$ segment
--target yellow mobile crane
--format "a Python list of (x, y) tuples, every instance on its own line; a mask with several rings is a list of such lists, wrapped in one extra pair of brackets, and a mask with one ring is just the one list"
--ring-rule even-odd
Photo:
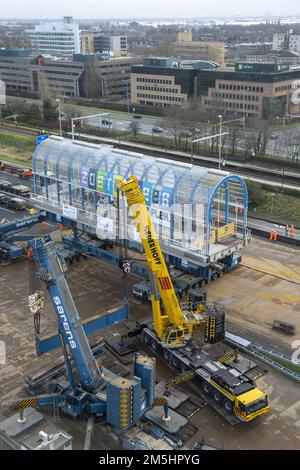
[[(143, 246), (150, 270), (156, 282), (153, 283), (151, 297), (155, 332), (150, 328), (144, 328), (142, 335), (145, 342), (157, 353), (163, 356), (169, 365), (184, 372), (184, 380), (196, 377), (203, 393), (207, 396), (207, 401), (214, 405), (220, 414), (228, 414), (233, 415), (232, 419), (248, 422), (269, 411), (267, 395), (257, 388), (255, 381), (240, 372), (234, 365), (229, 363), (232, 358), (230, 354), (222, 357), (214, 356), (213, 352), (204, 351), (197, 346), (187, 344), (195, 329), (205, 326), (205, 340), (211, 343), (224, 338), (224, 314), (215, 310), (211, 312), (203, 306), (194, 311), (181, 309), (148, 211), (143, 193), (135, 176), (131, 176), (129, 179), (118, 181), (118, 186), (125, 194), (132, 215), (134, 219)], [(164, 308), (164, 312), (161, 311), (159, 298), (154, 284), (157, 286)], [(218, 313), (221, 320), (221, 334), (218, 330)], [(182, 382), (181, 378), (173, 383)]]
[(138, 180), (134, 175), (129, 179), (118, 182), (119, 188), (124, 192), (142, 242), (143, 246), (150, 270), (155, 279), (157, 288), (164, 306), (164, 314), (161, 310), (159, 297), (155, 294), (156, 288), (153, 286), (151, 298), (153, 314), (154, 325), (157, 335), (161, 342), (170, 348), (174, 348), (184, 346), (191, 337), (195, 328), (199, 327), (201, 321), (205, 320), (203, 314), (205, 310), (203, 306), (199, 306), (196, 311), (189, 310), (183, 311), (180, 306), (158, 240), (146, 205), (144, 196), (138, 184)]

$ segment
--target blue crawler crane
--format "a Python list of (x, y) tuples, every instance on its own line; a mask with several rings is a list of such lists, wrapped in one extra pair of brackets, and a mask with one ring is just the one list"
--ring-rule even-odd
[[(43, 238), (35, 238), (29, 242), (29, 249), (38, 268), (37, 277), (45, 283), (56, 314), (58, 330), (64, 355), (68, 380), (66, 385), (57, 383), (54, 388), (54, 393), (36, 396), (24, 399), (19, 402), (19, 411), (22, 419), (23, 412), (26, 407), (37, 405), (50, 405), (57, 406), (64, 412), (74, 417), (85, 415), (105, 414), (107, 422), (123, 429), (135, 424), (144, 410), (147, 397), (147, 392), (142, 385), (138, 374), (131, 380), (115, 376), (104, 379), (102, 371), (94, 357), (65, 277), (63, 265), (56, 251), (50, 236)], [(128, 397), (129, 403), (133, 403), (133, 410), (120, 420), (117, 414), (111, 409), (115, 407), (112, 399), (117, 397)], [(116, 391), (115, 395), (111, 393), (112, 389)]]

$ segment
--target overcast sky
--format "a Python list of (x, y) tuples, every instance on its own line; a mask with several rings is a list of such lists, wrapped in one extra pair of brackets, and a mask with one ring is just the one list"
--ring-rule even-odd
[(140, 18), (144, 17), (149, 18), (158, 18), (193, 17), (243, 15), (259, 16), (270, 15), (295, 15), (300, 16), (300, 9), (299, 0), (287, 0), (284, 2), (281, 0), (211, 0), (207, 3), (202, 0), (112, 0), (108, 1), (90, 0), (79, 1), (69, 0), (53, 0), (44, 2), (40, 0), (11, 0), (9, 1), (1, 0), (0, 18), (28, 18), (32, 17), (36, 18), (59, 17), (64, 15), (68, 15), (80, 18), (127, 18), (131, 17)]

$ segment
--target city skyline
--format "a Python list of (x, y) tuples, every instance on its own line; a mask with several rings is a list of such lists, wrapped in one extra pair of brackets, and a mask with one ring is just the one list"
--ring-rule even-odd
[(8, 18), (25, 19), (36, 18), (45, 19), (50, 17), (55, 18), (65, 15), (69, 15), (79, 18), (86, 19), (99, 18), (108, 19), (119, 18), (117, 19), (144, 18), (154, 19), (163, 18), (175, 18), (210, 17), (223, 18), (233, 16), (242, 18), (243, 17), (286, 16), (299, 14), (298, 0), (290, 0), (283, 8), (281, 0), (265, 0), (263, 3), (258, 0), (253, 0), (251, 4), (244, 2), (243, 5), (235, 0), (223, 0), (221, 3), (214, 0), (204, 7), (196, 0), (187, 0), (183, 3), (178, 0), (168, 0), (163, 4), (158, 0), (152, 0), (152, 2), (141, 6), (139, 0), (131, 0), (125, 3), (121, 0), (113, 0), (106, 6), (104, 12), (96, 0), (86, 0), (83, 5), (79, 4), (75, 5), (71, 0), (64, 0), (63, 4), (59, 0), (54, 0), (50, 3), (42, 6), (37, 0), (29, 0), (25, 3), (21, 0), (13, 0), (15, 1), (1, 6), (1, 18)]

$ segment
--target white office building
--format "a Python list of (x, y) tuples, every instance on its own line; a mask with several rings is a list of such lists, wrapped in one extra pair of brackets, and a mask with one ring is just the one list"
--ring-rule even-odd
[(289, 38), (289, 50), (292, 51), (296, 52), (296, 53), (300, 54), (300, 35), (295, 34), (291, 34)]
[(286, 36), (285, 33), (277, 33), (273, 34), (273, 39), (272, 50), (274, 50), (279, 51), (284, 49), (285, 41)]
[(276, 51), (287, 50), (300, 54), (300, 34), (293, 34), (293, 30), (289, 30), (288, 32), (284, 33), (275, 33), (273, 36), (273, 42), (272, 49)]
[(30, 37), (32, 49), (42, 54), (53, 54), (63, 56), (71, 56), (75, 53), (80, 53), (80, 34), (79, 25), (73, 22), (72, 17), (64, 17), (63, 22), (43, 23), (45, 24), (36, 25), (34, 30), (27, 31)]

